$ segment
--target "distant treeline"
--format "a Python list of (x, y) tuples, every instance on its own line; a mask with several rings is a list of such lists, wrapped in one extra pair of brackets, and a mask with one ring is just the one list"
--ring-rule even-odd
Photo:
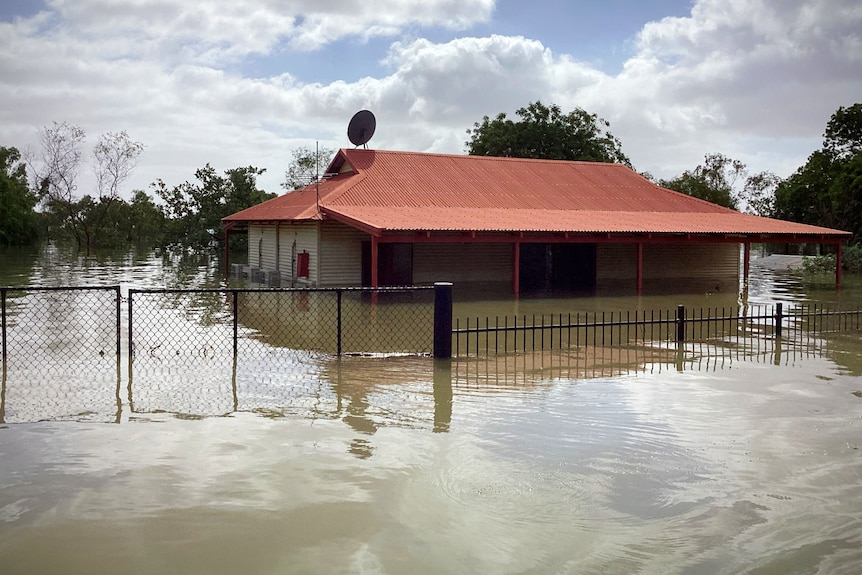
[[(215, 249), (225, 242), (221, 218), (276, 196), (257, 188), (257, 177), (266, 170), (252, 166), (230, 169), (220, 174), (208, 164), (194, 173), (195, 180), (171, 187), (159, 179), (151, 185), (151, 193), (136, 189), (128, 201), (119, 193), (145, 146), (122, 132), (101, 134), (89, 161), (83, 157), (84, 130), (64, 122), (40, 129), (41, 152), (36, 156), (25, 159), (15, 147), (0, 147), (0, 245), (27, 245), (46, 239), (71, 242), (84, 249), (129, 245), (174, 246)], [(672, 179), (657, 181), (662, 186), (732, 208), (762, 216), (850, 231), (854, 234), (850, 245), (862, 244), (862, 102), (838, 108), (826, 125), (822, 144), (795, 173), (784, 180), (769, 172), (750, 174), (745, 164), (718, 153), (705, 154), (704, 163)], [(630, 163), (618, 139), (611, 135), (606, 121), (579, 108), (564, 114), (558, 106), (534, 102), (516, 112), (519, 119), (514, 121), (501, 114), (475, 123), (464, 146), (469, 154)], [(311, 182), (333, 152), (298, 148), (280, 186), (289, 191)], [(77, 174), (89, 163), (97, 177), (92, 193), (79, 195)]]

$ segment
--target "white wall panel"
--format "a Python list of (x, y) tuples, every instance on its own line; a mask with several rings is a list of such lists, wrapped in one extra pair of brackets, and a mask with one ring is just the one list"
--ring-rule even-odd
[(361, 282), (361, 247), (363, 241), (370, 241), (369, 235), (341, 223), (329, 221), (322, 224), (320, 235), (319, 286), (359, 286)]
[[(292, 283), (295, 279), (299, 285), (317, 285), (318, 259), (318, 224), (314, 222), (305, 222), (301, 223), (282, 223), (279, 227), (279, 268), (281, 272), (282, 285), (290, 288)], [(307, 279), (295, 278), (296, 270), (296, 254), (304, 251), (309, 252), (309, 275)]]

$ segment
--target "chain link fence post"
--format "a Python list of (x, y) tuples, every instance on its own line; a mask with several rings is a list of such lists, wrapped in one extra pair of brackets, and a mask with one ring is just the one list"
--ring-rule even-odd
[(231, 291), (232, 295), (233, 313), (233, 357), (237, 359), (238, 353), (238, 291), (235, 289)]
[(119, 362), (121, 355), (121, 295), (120, 286), (114, 286), (115, 300), (116, 326), (116, 356)]
[(134, 355), (133, 336), (133, 296), (136, 290), (130, 289), (128, 293), (128, 355), (130, 366)]
[(340, 289), (336, 290), (337, 313), (336, 324), (337, 322), (336, 331), (336, 340), (337, 356), (342, 356), (342, 295), (343, 291)]
[(6, 308), (7, 298), (7, 288), (0, 288), (0, 291), (2, 302), (0, 302), (0, 307), (2, 307), (2, 355), (3, 367), (5, 371), (7, 360), (7, 312)]

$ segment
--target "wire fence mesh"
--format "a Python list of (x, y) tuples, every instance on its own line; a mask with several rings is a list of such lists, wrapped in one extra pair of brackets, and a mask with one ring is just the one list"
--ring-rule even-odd
[[(27, 287), (23, 288), (0, 288), (0, 308), (2, 312), (2, 397), (0, 403), (0, 422), (14, 420), (50, 419), (72, 413), (82, 420), (94, 413), (117, 412), (120, 368), (120, 293), (118, 287), (72, 288)], [(7, 386), (7, 381), (24, 381), (27, 385)]]
[(378, 289), (341, 288), (335, 289), (213, 290), (132, 290), (129, 294), (129, 405), (133, 412), (150, 412), (168, 409), (210, 415), (250, 409), (282, 409), (287, 406), (311, 408), (321, 402), (325, 387), (320, 385), (328, 364), (337, 356), (362, 355), (376, 356), (429, 354), (432, 350), (434, 293), (432, 288), (390, 288)]

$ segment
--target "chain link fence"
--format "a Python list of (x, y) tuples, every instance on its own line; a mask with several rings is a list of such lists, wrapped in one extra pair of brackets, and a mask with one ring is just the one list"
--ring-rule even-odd
[(270, 289), (129, 290), (128, 297), (123, 299), (119, 286), (78, 288), (2, 287), (2, 387), (0, 391), (0, 423), (54, 419), (118, 421), (124, 413), (154, 413), (162, 411), (193, 416), (215, 415), (242, 410), (278, 412), (287, 409), (320, 410), (322, 405), (339, 403), (329, 379), (344, 356), (388, 357), (431, 354), (434, 344), (434, 289), (430, 287), (402, 288)]
[[(0, 396), (0, 422), (58, 418), (73, 414), (80, 419), (87, 419), (95, 414), (116, 413), (120, 408), (118, 403), (121, 347), (119, 287), (44, 287), (0, 288), (0, 309), (2, 316), (2, 392)], [(26, 382), (26, 385), (7, 385), (8, 382)]]
[(329, 385), (323, 385), (332, 364), (341, 356), (430, 355), (433, 345), (434, 290), (430, 287), (365, 289), (359, 288), (250, 290), (131, 290), (129, 294), (129, 408), (136, 413), (164, 411), (212, 415), (249, 410), (317, 409), (323, 403), (334, 401)]

